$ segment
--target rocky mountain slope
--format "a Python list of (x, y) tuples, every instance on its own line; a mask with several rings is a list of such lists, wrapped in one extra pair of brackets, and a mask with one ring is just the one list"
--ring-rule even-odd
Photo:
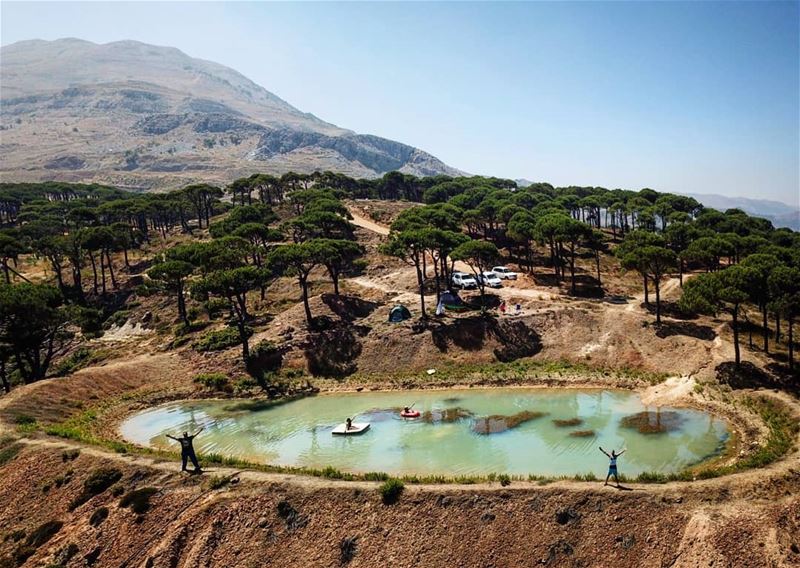
[(375, 136), (357, 134), (302, 112), (230, 68), (211, 62), (192, 58), (177, 49), (127, 41), (99, 45), (75, 38), (52, 41), (31, 40), (6, 46), (0, 51), (0, 129), (0, 175), (4, 181), (65, 180), (95, 180), (139, 189), (164, 188), (201, 179), (223, 182), (256, 172), (333, 170), (359, 177), (375, 177), (393, 169), (417, 175), (456, 174), (460, 172), (417, 148)]

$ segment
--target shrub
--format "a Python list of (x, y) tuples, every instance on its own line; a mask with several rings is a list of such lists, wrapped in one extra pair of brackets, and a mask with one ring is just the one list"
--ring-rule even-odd
[(500, 474), (498, 477), (499, 483), (500, 481), (501, 486), (505, 487), (511, 484), (511, 480), (508, 474)]
[(144, 514), (150, 507), (150, 497), (154, 494), (158, 492), (158, 489), (153, 487), (146, 487), (144, 488), (132, 490), (125, 494), (120, 501), (119, 506), (123, 508), (130, 508), (135, 514)]
[(306, 525), (307, 519), (298, 512), (288, 501), (282, 500), (277, 505), (277, 512), (279, 517), (284, 520), (287, 529), (291, 531), (302, 527)]
[(107, 507), (100, 507), (93, 512), (90, 518), (89, 523), (91, 526), (96, 527), (100, 525), (109, 515), (109, 511)]
[(72, 461), (77, 458), (80, 454), (80, 449), (73, 449), (71, 450), (66, 450), (62, 452), (62, 461), (65, 462)]
[(399, 499), (404, 490), (404, 485), (401, 480), (394, 478), (389, 478), (380, 487), (380, 491), (382, 502), (386, 505), (390, 505), (396, 503)]
[[(192, 345), (194, 349), (201, 352), (218, 351), (233, 347), (241, 343), (239, 333), (237, 329), (233, 327), (228, 327), (223, 329), (209, 332), (199, 339), (195, 341)], [(249, 336), (252, 335), (252, 329), (247, 328), (245, 333)]]
[(221, 314), (229, 309), (229, 303), (226, 299), (218, 298), (212, 298), (204, 303), (204, 307), (210, 319), (215, 319), (221, 315)]
[(113, 468), (100, 468), (92, 472), (84, 483), (83, 490), (73, 501), (70, 506), (71, 511), (88, 501), (93, 497), (102, 493), (119, 481), (122, 477), (122, 473), (119, 469)]
[(346, 564), (350, 562), (356, 554), (357, 546), (357, 537), (345, 537), (340, 542), (340, 564)]
[(381, 472), (368, 472), (364, 474), (364, 479), (368, 481), (385, 481), (389, 479), (388, 474)]
[(260, 342), (251, 349), (249, 358), (247, 362), (247, 369), (251, 376), (258, 377), (262, 377), (266, 373), (274, 372), (280, 369), (282, 365), (283, 354), (279, 348), (270, 342), (265, 340)]
[(23, 433), (32, 432), (37, 429), (37, 420), (33, 417), (26, 415), (22, 414), (14, 417), (14, 422), (16, 425), (18, 431)]
[(16, 443), (5, 446), (0, 451), (0, 466), (2, 466), (9, 462), (16, 457), (18, 453), (22, 450), (23, 445)]
[(227, 392), (231, 392), (233, 389), (229, 381), (228, 376), (222, 373), (205, 373), (197, 375), (194, 379), (194, 382), (201, 385), (206, 388), (213, 391)]
[(96, 309), (85, 307), (76, 306), (71, 308), (71, 320), (79, 326), (83, 335), (89, 339), (98, 337), (103, 334), (103, 330), (102, 325), (103, 315), (101, 311)]
[(207, 482), (208, 488), (211, 490), (221, 489), (222, 488), (229, 484), (231, 480), (231, 476), (215, 476), (210, 477)]

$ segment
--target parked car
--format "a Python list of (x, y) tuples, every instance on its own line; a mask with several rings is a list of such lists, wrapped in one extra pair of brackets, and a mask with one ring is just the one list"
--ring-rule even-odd
[(453, 286), (463, 289), (473, 288), (477, 288), (477, 283), (473, 276), (466, 273), (460, 272), (454, 272), (451, 278), (451, 282)]
[(502, 287), (502, 283), (498, 275), (491, 271), (487, 271), (479, 275), (480, 282), (486, 286), (493, 288), (498, 288)]
[(505, 266), (494, 266), (492, 271), (499, 279), (516, 280), (518, 275), (518, 274)]

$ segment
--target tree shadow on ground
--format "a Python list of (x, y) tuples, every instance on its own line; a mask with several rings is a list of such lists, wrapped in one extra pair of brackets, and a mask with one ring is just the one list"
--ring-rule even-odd
[(503, 320), (499, 322), (496, 318), (487, 316), (475, 316), (471, 317), (460, 318), (450, 323), (437, 325), (431, 328), (431, 335), (434, 345), (442, 352), (447, 352), (451, 346), (470, 351), (477, 351), (483, 348), (487, 340), (494, 338), (500, 345), (493, 350), (494, 355), (499, 361), (506, 362), (538, 353), (542, 347), (541, 339), (538, 333), (521, 320)]
[(655, 333), (657, 337), (662, 338), (679, 335), (692, 337), (698, 339), (710, 341), (716, 338), (717, 334), (711, 327), (696, 324), (691, 322), (678, 321), (676, 322), (663, 322), (657, 328)]
[(344, 320), (349, 322), (366, 317), (379, 307), (380, 304), (352, 296), (339, 295), (338, 297), (333, 294), (327, 293), (321, 295), (322, 302), (335, 314)]
[(738, 369), (734, 362), (723, 362), (715, 368), (717, 380), (722, 384), (726, 384), (735, 389), (763, 388), (768, 389), (780, 389), (796, 395), (800, 395), (800, 386), (797, 381), (798, 374), (789, 374), (788, 370), (774, 364), (768, 365), (766, 369), (761, 369), (748, 361), (742, 361)]
[(583, 298), (604, 298), (604, 290), (596, 278), (586, 274), (576, 274), (575, 281), (575, 291), (571, 292), (571, 279), (567, 279), (564, 283), (571, 296)]
[[(681, 309), (677, 302), (661, 300), (661, 316), (667, 316), (674, 319), (686, 321), (689, 320), (694, 320), (698, 318), (697, 314), (686, 312)], [(643, 303), (639, 306), (652, 315), (656, 314), (655, 294), (651, 291), (650, 298), (651, 302), (648, 304)]]

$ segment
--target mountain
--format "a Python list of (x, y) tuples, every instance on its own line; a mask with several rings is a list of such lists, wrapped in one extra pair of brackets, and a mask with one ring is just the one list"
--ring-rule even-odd
[(686, 193), (684, 194), (694, 198), (705, 206), (724, 211), (728, 209), (737, 208), (755, 216), (765, 218), (773, 222), (774, 227), (786, 227), (796, 230), (800, 230), (800, 207), (789, 205), (785, 203), (771, 200), (731, 197), (715, 194), (704, 194)]
[(76, 38), (52, 41), (28, 40), (0, 48), (0, 179), (7, 181), (63, 180), (68, 181), (98, 181), (138, 189), (161, 189), (200, 180), (224, 182), (257, 172), (277, 173), (331, 170), (358, 177), (375, 177), (392, 170), (418, 175), (462, 174), (422, 150), (380, 137), (354, 133), (299, 110), (232, 69), (212, 62), (193, 58), (174, 48), (153, 46), (133, 41), (121, 41), (100, 45)]

